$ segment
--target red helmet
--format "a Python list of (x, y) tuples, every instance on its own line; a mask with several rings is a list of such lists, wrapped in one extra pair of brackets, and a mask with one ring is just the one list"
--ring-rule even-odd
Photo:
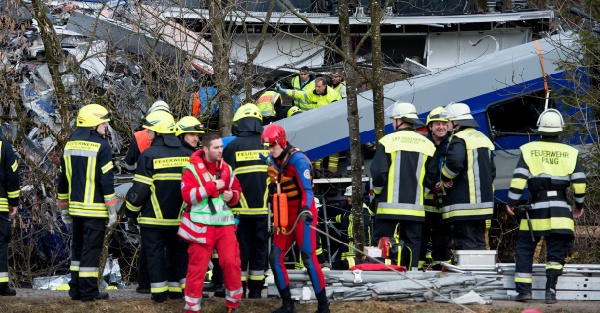
[(277, 144), (284, 148), (286, 147), (287, 138), (286, 137), (285, 131), (281, 125), (275, 124), (270, 124), (266, 126), (262, 133), (261, 139), (264, 145), (268, 144), (271, 146)]

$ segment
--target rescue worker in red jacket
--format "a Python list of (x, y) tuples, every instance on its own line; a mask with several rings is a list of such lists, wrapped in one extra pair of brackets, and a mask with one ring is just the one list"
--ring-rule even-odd
[(179, 140), (175, 135), (176, 128), (173, 116), (165, 111), (154, 111), (147, 116), (144, 125), (152, 142), (152, 146), (141, 154), (134, 178), (133, 186), (129, 190), (126, 196), (127, 215), (130, 219), (136, 217), (141, 229), (142, 243), (147, 255), (147, 263), (151, 288), (152, 298), (155, 302), (161, 303), (165, 301), (167, 296), (172, 299), (178, 299), (183, 297), (182, 290), (185, 286), (185, 277), (187, 261), (186, 244), (176, 236), (184, 204), (180, 192), (181, 170), (189, 161), (190, 151), (182, 146)]
[(58, 204), (63, 222), (68, 225), (72, 224), (73, 240), (72, 238), (71, 275), (69, 294), (72, 300), (91, 301), (109, 298), (108, 292), (98, 292), (97, 281), (100, 256), (105, 235), (105, 226), (108, 218), (108, 227), (114, 225), (117, 221), (116, 198), (114, 188), (113, 166), (111, 148), (105, 137), (110, 119), (108, 110), (99, 104), (89, 104), (79, 110), (76, 123), (77, 128), (70, 138), (65, 147), (61, 161), (58, 185)]
[[(318, 313), (330, 313), (325, 287), (325, 280), (316, 255), (316, 231), (310, 227), (317, 227), (317, 214), (312, 187), (312, 175), (310, 162), (306, 155), (287, 141), (284, 129), (279, 124), (269, 124), (262, 133), (262, 142), (269, 147), (269, 159), (270, 163), (269, 174), (272, 183), (279, 182), (282, 192), (286, 194), (288, 206), (288, 226), (284, 229), (275, 230), (271, 252), (269, 257), (272, 270), (274, 274), (274, 279), (284, 305), (271, 313), (296, 313), (289, 286), (289, 279), (284, 262), (284, 255), (295, 241), (300, 248), (301, 255), (311, 281), (318, 303)], [(299, 214), (301, 215), (293, 234), (286, 234), (293, 226)]]
[(267, 166), (262, 159), (268, 152), (261, 143), (261, 135), (263, 128), (261, 121), (261, 112), (257, 106), (251, 103), (247, 103), (238, 109), (233, 119), (238, 131), (236, 139), (228, 143), (223, 153), (223, 158), (234, 170), (242, 188), (241, 201), (231, 209), (239, 221), (237, 231), (237, 237), (240, 247), (240, 254), (242, 265), (242, 282), (249, 292), (247, 298), (261, 298), (261, 294), (265, 280), (264, 271), (267, 267), (268, 245), (269, 234), (268, 230), (267, 185)]
[(223, 147), (222, 139), (218, 133), (208, 133), (203, 136), (202, 149), (194, 153), (184, 171), (181, 182), (181, 194), (187, 206), (181, 221), (178, 233), (180, 237), (189, 242), (189, 264), (186, 278), (187, 284), (185, 290), (185, 312), (199, 312), (201, 308), (202, 291), (207, 267), (215, 248), (219, 256), (219, 263), (224, 273), (227, 313), (237, 312), (243, 292), (241, 280), (241, 271), (238, 242), (235, 233), (236, 229), (235, 220), (231, 207), (237, 204), (241, 197), (241, 187), (231, 167), (222, 159)]

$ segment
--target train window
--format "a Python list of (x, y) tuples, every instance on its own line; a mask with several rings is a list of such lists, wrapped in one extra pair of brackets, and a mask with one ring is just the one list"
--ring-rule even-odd
[(490, 105), (487, 109), (487, 115), (490, 127), (490, 134), (496, 137), (511, 135), (526, 135), (536, 128), (536, 124), (540, 113), (544, 111), (545, 103), (545, 91), (541, 90), (526, 95), (522, 95), (511, 99)]

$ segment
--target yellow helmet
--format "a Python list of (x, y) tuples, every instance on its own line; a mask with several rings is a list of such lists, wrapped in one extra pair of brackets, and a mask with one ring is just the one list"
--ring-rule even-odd
[(286, 116), (289, 118), (290, 117), (303, 112), (303, 110), (296, 106), (292, 106), (287, 112)]
[(432, 122), (438, 121), (441, 122), (448, 122), (448, 120), (446, 117), (446, 112), (444, 108), (442, 107), (437, 107), (430, 111), (430, 112), (427, 116), (426, 125), (428, 125)]
[(166, 134), (170, 134), (175, 133), (176, 129), (175, 122), (173, 116), (169, 113), (165, 111), (161, 110), (157, 110), (148, 114), (143, 125), (143, 128), (149, 129), (157, 133)]
[(110, 115), (108, 111), (104, 106), (97, 104), (88, 104), (81, 108), (78, 113), (76, 125), (78, 127), (93, 127), (110, 121)]
[(203, 126), (198, 119), (192, 116), (186, 116), (182, 118), (176, 123), (177, 130), (176, 128), (176, 135), (178, 136), (184, 133), (196, 133), (201, 134), (205, 133), (205, 132), (201, 130)]
[(238, 109), (233, 118), (233, 122), (235, 125), (237, 121), (243, 118), (249, 117), (253, 117), (258, 118), (262, 123), (262, 115), (260, 110), (255, 104), (251, 103), (247, 103), (238, 108)]

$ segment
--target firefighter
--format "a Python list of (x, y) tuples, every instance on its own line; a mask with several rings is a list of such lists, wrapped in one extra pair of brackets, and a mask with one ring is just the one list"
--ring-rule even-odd
[(192, 116), (185, 116), (179, 120), (176, 124), (177, 129), (175, 134), (178, 136), (183, 147), (189, 150), (190, 155), (198, 149), (200, 140), (200, 135), (206, 133), (202, 130), (203, 126), (198, 120), (198, 119)]
[(58, 187), (58, 204), (63, 222), (71, 227), (73, 233), (71, 251), (71, 275), (69, 295), (73, 300), (90, 301), (109, 298), (108, 292), (98, 292), (97, 281), (100, 256), (105, 235), (105, 230), (108, 217), (108, 227), (115, 225), (117, 221), (117, 212), (112, 159), (112, 150), (105, 138), (110, 118), (106, 108), (97, 104), (89, 104), (79, 110), (76, 122), (77, 128), (65, 146), (61, 160)]
[[(339, 230), (341, 231), (342, 235), (340, 239), (351, 247), (355, 246), (354, 238), (352, 206), (352, 186), (348, 186), (345, 190), (344, 196), (348, 197), (347, 200), (342, 206), (342, 208), (345, 212), (334, 217), (335, 222), (339, 225)], [(374, 214), (369, 208), (366, 203), (363, 202), (363, 218), (365, 237), (366, 241), (364, 246), (370, 246), (371, 233), (372, 225), (371, 220)], [(356, 264), (356, 254), (354, 249), (344, 246), (342, 246), (340, 261), (343, 265), (343, 269), (348, 269), (352, 267)]]
[[(442, 198), (440, 182), (440, 165), (443, 161), (448, 145), (448, 121), (446, 117), (446, 112), (443, 107), (436, 107), (428, 114), (426, 123), (427, 131), (427, 138), (434, 143), (436, 150), (432, 158), (428, 159), (426, 166), (426, 174), (424, 183), (425, 193), (424, 203), (425, 207), (425, 223), (423, 228), (420, 254), (419, 259), (419, 268), (423, 267), (429, 258), (433, 266), (441, 262), (451, 262), (451, 250), (450, 229), (449, 224), (443, 223), (442, 214)], [(428, 250), (428, 245), (431, 239), (431, 254)]]
[(0, 230), (0, 296), (16, 296), (16, 290), (9, 287), (8, 258), (8, 247), (11, 237), (12, 232), (11, 225), (11, 220), (16, 216), (19, 204), (20, 188), (18, 166), (12, 145), (4, 138), (0, 136)]
[(256, 105), (249, 103), (239, 108), (233, 118), (233, 123), (237, 124), (237, 138), (230, 142), (223, 151), (223, 159), (233, 168), (242, 188), (241, 201), (232, 208), (234, 214), (239, 221), (237, 231), (237, 237), (240, 247), (240, 254), (242, 274), (242, 284), (248, 288), (248, 298), (260, 298), (265, 278), (264, 271), (267, 267), (268, 243), (269, 236), (268, 231), (268, 223), (269, 219), (267, 205), (267, 166), (263, 160), (268, 153), (261, 142), (261, 134), (263, 130), (261, 112)]
[(222, 140), (219, 134), (212, 132), (203, 136), (203, 148), (192, 155), (189, 163), (185, 168), (181, 182), (181, 195), (188, 206), (182, 218), (178, 234), (185, 240), (189, 242), (190, 261), (186, 278), (188, 282), (185, 292), (185, 312), (199, 312), (201, 308), (201, 300), (205, 274), (214, 248), (219, 255), (219, 263), (224, 272), (224, 276), (226, 299), (226, 313), (236, 312), (241, 300), (243, 291), (241, 280), (241, 271), (239, 253), (239, 247), (235, 233), (236, 228), (234, 215), (230, 209), (241, 200), (241, 186), (232, 169), (222, 158), (223, 146)]
[(190, 153), (189, 149), (184, 148), (179, 140), (175, 135), (176, 126), (172, 115), (165, 111), (160, 110), (150, 113), (146, 118), (143, 127), (147, 129), (149, 137), (152, 141), (152, 145), (141, 154), (135, 174), (133, 185), (126, 195), (127, 217), (136, 218), (141, 229), (142, 244), (146, 252), (151, 288), (152, 299), (158, 303), (164, 302), (167, 296), (172, 299), (178, 299), (183, 297), (182, 290), (185, 286), (185, 277), (187, 262), (186, 244), (176, 236), (184, 203), (180, 191), (181, 176), (182, 168), (188, 164)]
[[(280, 183), (282, 193), (287, 197), (288, 210), (288, 226), (284, 229), (279, 229), (274, 232), (272, 248), (269, 258), (275, 282), (282, 300), (282, 306), (271, 313), (291, 313), (296, 312), (290, 291), (288, 274), (284, 262), (285, 254), (295, 241), (300, 248), (301, 255), (311, 281), (318, 303), (318, 313), (330, 313), (329, 305), (325, 289), (325, 280), (316, 255), (316, 231), (312, 228), (317, 226), (317, 214), (312, 187), (312, 176), (310, 162), (304, 153), (287, 142), (285, 131), (279, 124), (269, 124), (262, 133), (262, 142), (269, 147), (269, 157), (270, 165), (268, 171), (271, 183)], [(285, 232), (291, 230), (300, 213), (300, 218), (293, 234), (285, 235)]]
[(343, 71), (340, 69), (334, 69), (332, 73), (332, 86), (331, 86), (334, 90), (338, 92), (343, 99), (347, 97), (346, 90), (346, 83), (343, 75)]
[[(140, 154), (151, 146), (152, 141), (148, 137), (148, 132), (145, 128), (134, 133), (133, 137), (126, 155), (122, 164), (125, 169), (129, 171), (135, 171)], [(140, 245), (139, 256), (137, 260), (138, 280), (138, 287), (136, 288), (136, 292), (146, 294), (150, 294), (150, 283), (148, 270), (146, 253), (142, 243)], [(158, 110), (162, 110), (171, 113), (169, 105), (160, 99), (159, 101), (154, 102), (148, 110), (148, 114)], [(129, 227), (138, 229), (135, 222), (136, 221), (132, 220), (128, 222)]]
[(379, 239), (384, 237), (393, 238), (399, 226), (399, 239), (403, 241), (411, 257), (402, 257), (402, 265), (408, 268), (417, 267), (421, 244), (422, 227), (425, 220), (425, 213), (423, 203), (423, 183), (425, 172), (425, 165), (428, 158), (434, 155), (435, 149), (433, 143), (415, 131), (415, 126), (424, 124), (418, 119), (415, 106), (410, 103), (398, 101), (386, 110), (386, 115), (393, 119), (394, 132), (383, 137), (379, 143), (370, 169), (372, 176), (375, 195), (380, 198), (377, 210), (374, 231), (374, 243), (378, 243)]
[[(315, 82), (314, 78), (310, 75), (308, 67), (304, 66), (300, 70), (299, 75), (295, 76), (292, 80), (292, 86), (293, 90), (300, 91), (304, 91), (308, 93), (312, 92), (315, 88)], [(297, 106), (301, 108), (303, 107), (301, 106), (309, 104), (305, 98), (294, 98), (293, 96), (294, 100), (294, 106)]]
[[(134, 133), (132, 140), (126, 155), (124, 159), (124, 168), (130, 171), (135, 171), (137, 166), (137, 162), (139, 158), (141, 153), (151, 146), (152, 141), (148, 137), (148, 133), (146, 129), (142, 129)], [(165, 101), (160, 100), (155, 102), (154, 102), (148, 110), (148, 114), (153, 112), (159, 110), (165, 111), (172, 114), (170, 110), (169, 106)]]
[(495, 167), (492, 155), (495, 146), (485, 135), (474, 128), (480, 127), (471, 114), (470, 108), (465, 103), (451, 103), (446, 108), (446, 116), (452, 125), (452, 134), (449, 140), (446, 157), (441, 169), (441, 178), (444, 195), (443, 200), (443, 221), (452, 225), (452, 239), (457, 250), (486, 250), (485, 235), (486, 219), (491, 219), (493, 215), (493, 181), (495, 177)]
[(281, 95), (276, 90), (275, 81), (269, 79), (264, 82), (265, 91), (261, 95), (258, 99), (256, 105), (259, 109), (262, 115), (262, 121), (263, 125), (269, 124), (283, 118), (284, 112), (283, 114), (282, 99)]
[[(514, 279), (517, 293), (515, 301), (524, 301), (532, 299), (532, 265), (535, 248), (541, 237), (545, 238), (547, 244), (545, 301), (549, 304), (556, 303), (556, 288), (558, 277), (562, 275), (565, 259), (569, 253), (568, 248), (574, 240), (574, 219), (583, 215), (586, 184), (586, 176), (578, 159), (578, 150), (561, 142), (558, 136), (563, 132), (564, 122), (561, 115), (556, 109), (548, 109), (541, 114), (537, 122), (537, 132), (542, 135), (540, 139), (521, 146), (521, 155), (513, 174), (508, 195), (507, 208), (508, 215), (513, 215), (524, 188), (528, 187), (532, 205), (528, 212), (532, 227), (531, 231), (528, 222), (525, 218), (521, 219), (519, 235), (516, 246), (516, 267)], [(571, 205), (566, 197), (569, 186), (573, 189), (575, 206)], [(532, 241), (530, 231), (533, 232), (534, 240)]]

